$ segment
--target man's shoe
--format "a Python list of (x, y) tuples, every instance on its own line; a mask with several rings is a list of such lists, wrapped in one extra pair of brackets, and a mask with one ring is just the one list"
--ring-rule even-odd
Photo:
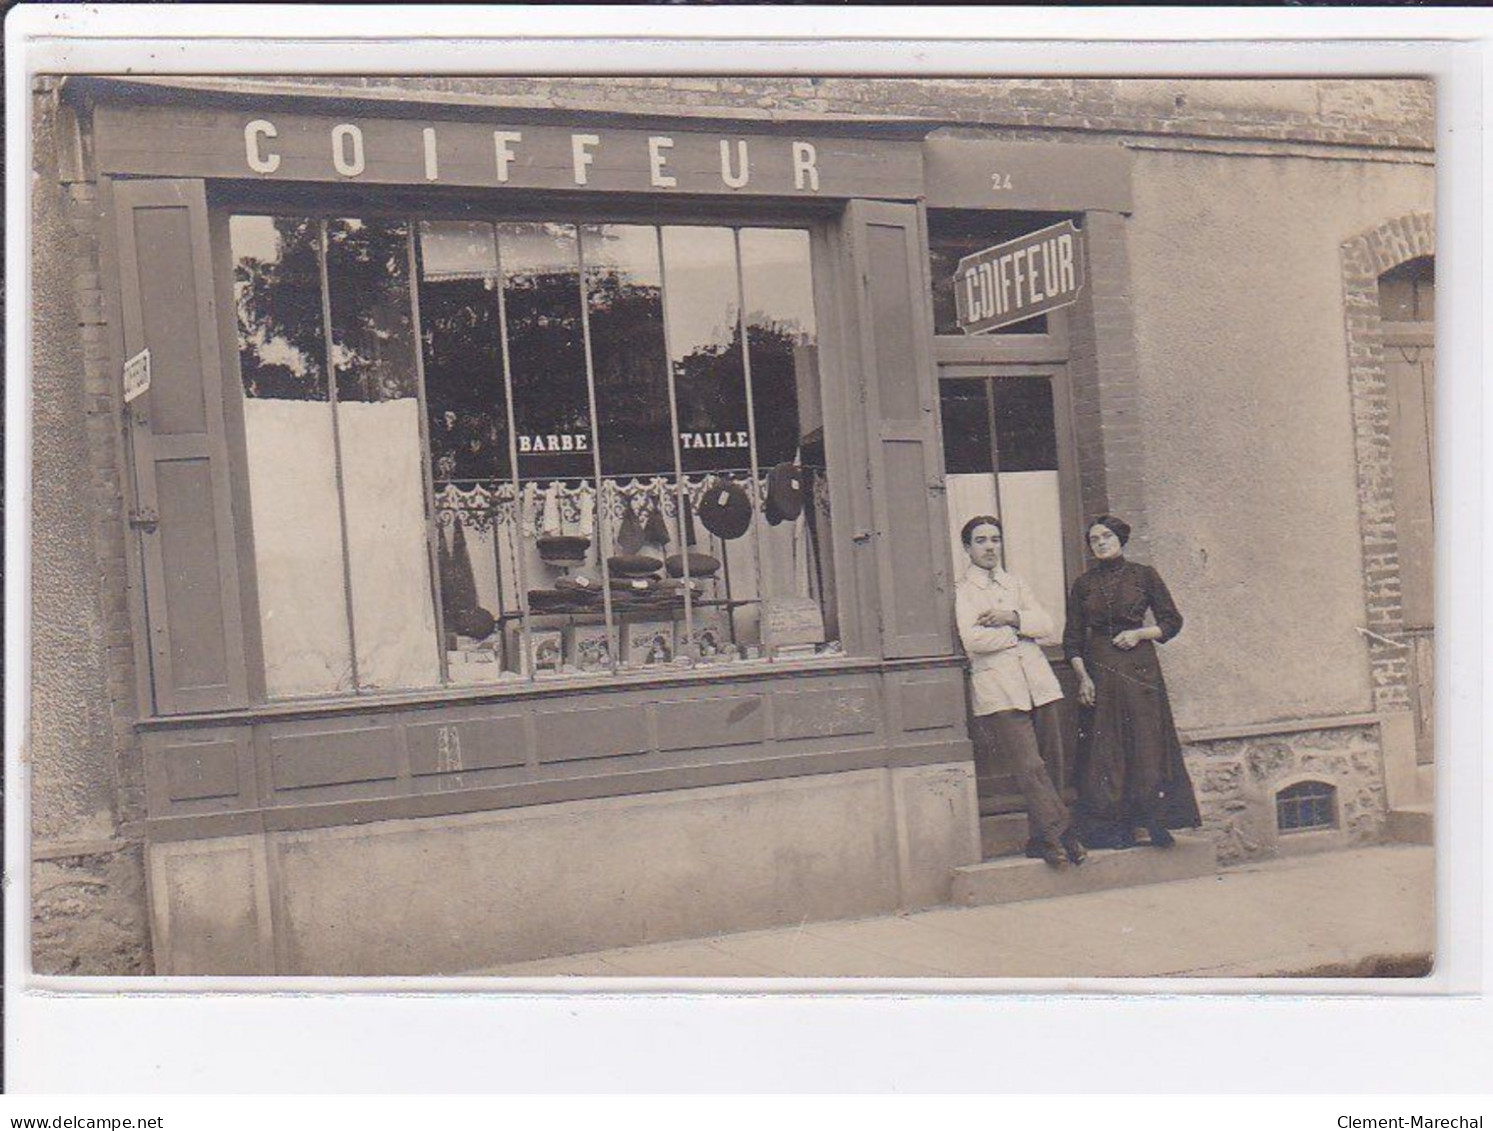
[(1044, 846), (1042, 853), (1042, 859), (1050, 866), (1058, 870), (1067, 870), (1071, 865), (1068, 858), (1057, 845)]
[(1085, 847), (1078, 838), (1077, 834), (1070, 830), (1062, 835), (1060, 843), (1066, 854), (1068, 860), (1075, 866), (1081, 865), (1085, 861), (1087, 854)]

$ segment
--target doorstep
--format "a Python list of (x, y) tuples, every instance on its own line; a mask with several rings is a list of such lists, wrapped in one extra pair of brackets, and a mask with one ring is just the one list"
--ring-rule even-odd
[(1434, 843), (1434, 807), (1431, 802), (1408, 805), (1391, 810), (1387, 815), (1386, 836), (1388, 841), (1395, 844), (1428, 846)]
[(1040, 860), (1020, 856), (994, 859), (955, 868), (951, 901), (955, 906), (978, 906), (1042, 899), (1197, 878), (1217, 873), (1216, 851), (1210, 837), (1194, 834), (1175, 834), (1176, 844), (1163, 850), (1142, 844), (1134, 848), (1117, 850), (1090, 849), (1084, 865), (1058, 870)]

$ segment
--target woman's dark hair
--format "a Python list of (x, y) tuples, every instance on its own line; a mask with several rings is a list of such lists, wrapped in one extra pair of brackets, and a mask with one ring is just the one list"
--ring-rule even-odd
[(993, 516), (985, 515), (977, 515), (968, 520), (961, 529), (961, 542), (966, 548), (971, 545), (973, 532), (978, 527), (984, 525), (992, 525), (1003, 533), (1003, 529), (999, 519)]
[(1102, 525), (1109, 529), (1117, 538), (1122, 546), (1127, 543), (1131, 533), (1130, 525), (1116, 516), (1105, 514), (1094, 518), (1085, 529), (1086, 534), (1095, 525)]

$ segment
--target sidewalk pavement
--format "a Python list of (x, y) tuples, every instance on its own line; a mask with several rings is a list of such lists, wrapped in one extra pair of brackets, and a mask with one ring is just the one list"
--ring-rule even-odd
[(1231, 867), (1208, 877), (1062, 897), (971, 908), (948, 908), (847, 921), (825, 922), (511, 964), (473, 973), (492, 976), (743, 977), (862, 977), (885, 978), (994, 977), (1134, 977), (1365, 976), (1375, 973), (1424, 973), (1433, 947), (1433, 851), (1427, 846), (1384, 846)]

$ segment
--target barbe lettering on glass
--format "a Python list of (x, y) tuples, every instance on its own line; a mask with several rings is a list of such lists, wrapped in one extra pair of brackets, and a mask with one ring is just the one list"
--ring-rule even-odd
[(589, 451), (589, 439), (586, 433), (569, 434), (532, 435), (523, 434), (518, 437), (518, 451), (524, 454), (573, 453), (584, 453)]
[[(568, 173), (575, 186), (590, 187), (594, 173), (604, 168), (613, 173), (634, 164), (646, 171), (649, 188), (678, 189), (674, 135), (568, 133)], [(367, 171), (370, 161), (416, 156), (428, 182), (439, 182), (444, 161), (469, 167), (477, 154), (445, 151), (439, 128), (425, 125), (408, 139), (409, 153), (376, 152), (361, 126), (344, 121), (327, 128), (326, 155), (327, 166), (345, 179), (357, 179)], [(766, 147), (780, 147), (779, 159), (786, 158), (793, 191), (820, 192), (819, 152), (814, 142), (771, 138), (720, 138), (712, 138), (709, 176), (717, 176), (722, 187), (739, 190), (751, 184), (755, 157)], [(244, 159), (249, 171), (265, 176), (282, 170), (281, 130), (271, 119), (254, 118), (243, 126)], [(523, 130), (496, 129), (491, 132), (491, 167), (496, 184), (514, 184), (516, 171), (525, 168), (525, 145), (537, 143), (534, 135), (546, 131), (531, 129), (527, 141)]]

